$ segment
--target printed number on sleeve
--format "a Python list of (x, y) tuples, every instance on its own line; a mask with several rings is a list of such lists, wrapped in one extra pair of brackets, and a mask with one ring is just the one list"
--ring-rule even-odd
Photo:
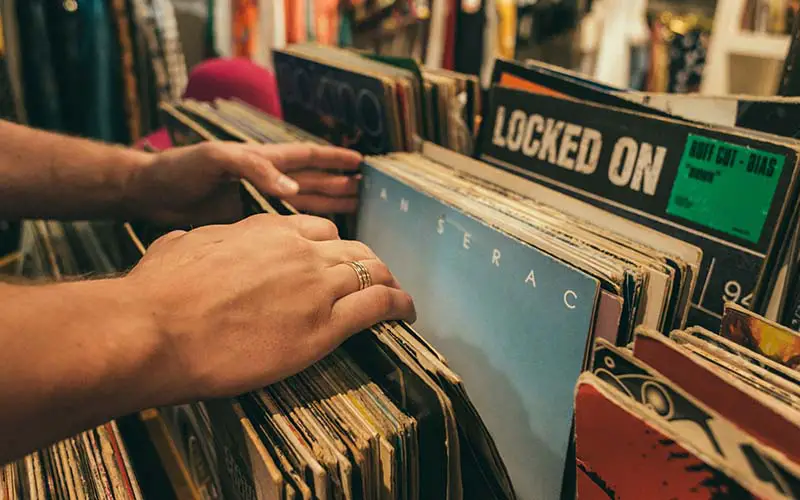
[(735, 281), (728, 281), (725, 285), (723, 299), (726, 302), (730, 301), (738, 303), (745, 307), (750, 307), (752, 299), (752, 293), (742, 296), (742, 288), (739, 282)]

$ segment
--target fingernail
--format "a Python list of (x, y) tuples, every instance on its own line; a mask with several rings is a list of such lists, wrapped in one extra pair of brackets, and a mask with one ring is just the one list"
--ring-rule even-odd
[(280, 191), (286, 194), (296, 194), (299, 190), (299, 184), (293, 179), (287, 176), (280, 176), (277, 180), (277, 185)]

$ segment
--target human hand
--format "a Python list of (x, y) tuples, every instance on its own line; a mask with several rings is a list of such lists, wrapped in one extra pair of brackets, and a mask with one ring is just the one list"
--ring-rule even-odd
[(300, 143), (273, 145), (267, 145), (209, 142), (193, 146), (178, 148), (154, 154), (151, 163), (135, 172), (130, 181), (126, 203), (129, 207), (129, 212), (164, 225), (178, 225), (232, 222), (243, 217), (238, 179), (247, 179), (262, 193), (282, 198), (303, 212), (319, 214), (350, 213), (356, 210), (359, 177), (343, 175), (339, 172), (356, 172), (362, 157), (358, 153), (345, 149)]
[[(300, 371), (325, 356), (350, 336), (382, 320), (415, 320), (415, 310), (411, 298), (401, 290), (390, 272), (363, 243), (339, 240), (335, 225), (327, 220), (310, 216), (256, 215), (230, 226), (208, 226), (188, 232), (175, 231), (154, 242), (138, 265), (123, 279), (142, 301), (158, 332), (159, 368), (148, 371), (149, 380), (169, 400), (160, 402), (166, 404), (190, 400), (234, 395), (270, 384)], [(357, 273), (347, 265), (348, 260), (364, 263), (371, 275), (374, 285), (360, 291)]]

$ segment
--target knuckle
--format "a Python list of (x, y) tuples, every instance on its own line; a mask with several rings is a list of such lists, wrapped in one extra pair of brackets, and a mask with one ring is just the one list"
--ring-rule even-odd
[(350, 177), (346, 177), (342, 182), (338, 183), (337, 188), (338, 194), (343, 197), (348, 196), (352, 196), (358, 193), (359, 186), (357, 181)]
[(303, 214), (299, 214), (286, 217), (287, 221), (297, 228), (313, 229), (315, 233), (319, 232), (323, 236), (329, 239), (337, 239), (339, 235), (338, 232), (338, 228), (334, 222), (327, 218)]
[(374, 258), (375, 255), (371, 248), (366, 244), (360, 241), (356, 241), (352, 243), (356, 246), (358, 252), (366, 258)]
[(281, 149), (277, 149), (270, 152), (270, 156), (271, 160), (270, 163), (275, 170), (280, 170), (277, 165), (283, 165), (286, 160), (286, 155)]
[(173, 239), (184, 235), (188, 233), (184, 230), (176, 229), (171, 231), (170, 231), (159, 239)]
[(387, 281), (391, 280), (392, 274), (390, 270), (386, 264), (381, 261), (377, 261), (374, 265), (374, 269), (373, 273), (375, 274), (376, 279), (383, 281)]
[(382, 316), (387, 316), (395, 309), (395, 300), (394, 295), (389, 288), (381, 285), (376, 285), (375, 298), (375, 305), (377, 309)]
[(319, 224), (323, 226), (327, 237), (335, 238), (339, 236), (338, 228), (334, 222), (328, 219), (321, 218)]
[(309, 215), (303, 214), (297, 214), (291, 215), (284, 216), (284, 221), (288, 224), (295, 226), (299, 226), (309, 221), (314, 221), (315, 217)]
[(201, 154), (209, 159), (209, 160), (217, 162), (224, 162), (231, 159), (231, 150), (230, 145), (217, 142), (206, 142), (199, 145), (198, 150)]
[(272, 214), (264, 213), (259, 213), (250, 216), (240, 222), (247, 225), (275, 225), (280, 224), (279, 218)]
[(304, 144), (307, 148), (307, 161), (308, 165), (314, 165), (319, 158), (320, 154), (320, 147), (317, 145), (310, 142), (305, 142)]
[(173, 230), (156, 239), (153, 243), (152, 246), (164, 244), (181, 237), (188, 233), (183, 230)]
[(340, 184), (326, 183), (321, 190), (323, 192), (329, 196), (334, 197), (342, 197), (348, 194), (348, 190), (347, 186)]

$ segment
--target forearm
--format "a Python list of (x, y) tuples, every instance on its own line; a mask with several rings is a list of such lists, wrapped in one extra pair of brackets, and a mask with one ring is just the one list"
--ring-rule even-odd
[(129, 216), (128, 186), (136, 171), (146, 166), (152, 160), (153, 154), (37, 130), (0, 120), (0, 138), (3, 144), (0, 155), (0, 219), (37, 218), (58, 218), (65, 219), (88, 218), (125, 217)]
[(35, 449), (74, 434), (115, 417), (146, 407), (166, 403), (170, 392), (160, 385), (158, 366), (165, 365), (159, 358), (158, 334), (136, 296), (121, 285), (124, 278), (37, 286), (0, 285), (0, 464), (19, 457)]

